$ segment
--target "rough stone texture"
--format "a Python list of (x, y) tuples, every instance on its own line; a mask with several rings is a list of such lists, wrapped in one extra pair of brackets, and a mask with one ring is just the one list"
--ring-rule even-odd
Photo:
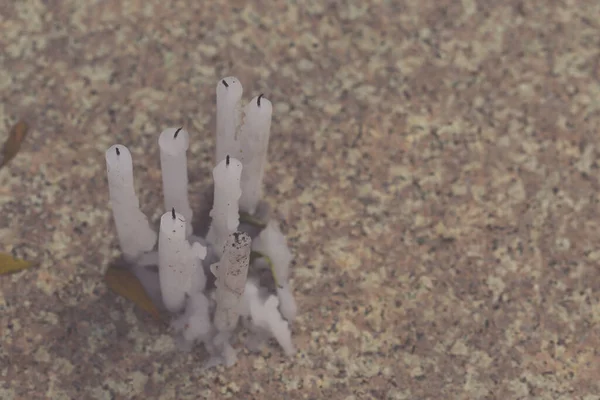
[[(600, 399), (600, 235), (598, 158), (600, 151), (600, 2), (593, 0), (451, 0), (258, 2), (124, 0), (29, 0), (0, 3), (0, 141), (17, 119), (23, 118), (33, 127), (21, 153), (0, 174), (0, 249), (39, 263), (36, 269), (0, 279), (0, 398), (5, 399), (410, 399)], [(202, 353), (179, 354), (166, 330), (103, 285), (102, 274), (119, 253), (108, 202), (103, 151), (116, 141), (131, 147), (142, 208), (157, 222), (162, 204), (157, 136), (163, 128), (183, 125), (191, 132), (190, 173), (192, 199), (199, 207), (211, 182), (216, 81), (226, 75), (237, 75), (245, 86), (246, 100), (263, 91), (275, 106), (265, 190), (296, 254), (293, 281), (301, 314), (293, 329), (299, 354), (288, 360), (275, 345), (254, 356), (244, 351), (232, 369), (200, 370)]]

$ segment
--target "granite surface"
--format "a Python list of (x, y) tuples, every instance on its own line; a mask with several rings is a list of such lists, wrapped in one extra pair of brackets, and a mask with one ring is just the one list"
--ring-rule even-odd
[[(38, 263), (36, 269), (0, 278), (0, 399), (75, 399), (600, 399), (600, 234), (598, 157), (600, 152), (600, 2), (593, 0), (451, 0), (258, 2), (127, 0), (31, 0), (0, 3), (0, 141), (19, 118), (33, 127), (20, 153), (0, 174), (0, 250)], [(216, 82), (229, 74), (241, 78), (247, 100), (262, 92), (275, 104), (266, 183), (267, 200), (274, 206), (296, 256), (292, 279), (301, 314), (293, 329), (298, 355), (288, 360), (274, 344), (257, 356), (243, 350), (235, 368), (202, 371), (202, 352), (178, 353), (167, 331), (128, 301), (115, 296), (103, 283), (103, 272), (120, 255), (108, 202), (103, 151), (118, 141), (131, 148), (142, 209), (156, 222), (161, 214), (162, 198), (157, 139), (162, 128), (184, 125), (192, 135), (189, 159), (192, 201), (202, 209), (211, 182)]]

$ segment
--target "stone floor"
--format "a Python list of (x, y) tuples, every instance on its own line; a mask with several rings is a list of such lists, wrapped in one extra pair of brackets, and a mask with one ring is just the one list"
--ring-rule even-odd
[[(0, 172), (0, 250), (38, 263), (36, 269), (0, 278), (0, 399), (75, 399), (600, 399), (600, 234), (598, 157), (600, 150), (600, 2), (593, 0), (444, 0), (260, 2), (121, 0), (31, 0), (0, 3), (0, 141), (19, 118), (33, 127), (19, 155)], [(216, 81), (227, 75), (237, 75), (245, 85), (245, 99), (263, 92), (275, 104), (265, 190), (296, 255), (293, 282), (301, 314), (293, 329), (298, 354), (287, 360), (275, 345), (256, 355), (243, 351), (235, 368), (202, 371), (202, 353), (177, 353), (166, 329), (105, 287), (102, 275), (119, 253), (109, 205), (103, 152), (117, 141), (130, 147), (134, 158), (136, 180), (143, 210), (157, 222), (162, 202), (157, 137), (162, 128), (184, 125), (191, 134), (190, 164), (191, 196), (200, 209), (211, 183)]]

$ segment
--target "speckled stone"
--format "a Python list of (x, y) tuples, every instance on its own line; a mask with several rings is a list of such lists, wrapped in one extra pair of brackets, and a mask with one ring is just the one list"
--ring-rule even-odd
[[(600, 150), (600, 2), (593, 0), (462, 0), (252, 2), (127, 0), (0, 1), (0, 140), (4, 140), (11, 124), (22, 117), (33, 127), (20, 153), (0, 174), (0, 250), (38, 263), (38, 268), (0, 279), (0, 398), (4, 400), (69, 399), (554, 399), (600, 400), (600, 234), (598, 157)], [(101, 275), (119, 253), (109, 207), (103, 151), (117, 141), (130, 147), (142, 209), (157, 222), (162, 203), (157, 137), (162, 128), (184, 125), (190, 133), (190, 195), (198, 210), (204, 206), (211, 183), (216, 81), (227, 75), (237, 75), (245, 86), (245, 100), (262, 92), (275, 104), (265, 190), (296, 255), (292, 281), (301, 313), (293, 328), (298, 355), (288, 360), (274, 344), (256, 356), (243, 351), (235, 368), (202, 371), (202, 352), (178, 353), (166, 329), (105, 288)]]

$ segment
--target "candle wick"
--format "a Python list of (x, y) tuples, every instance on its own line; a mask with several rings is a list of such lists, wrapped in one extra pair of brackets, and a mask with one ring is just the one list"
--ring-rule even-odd
[(228, 154), (226, 157), (226, 166), (229, 166), (230, 162), (230, 157)]
[(257, 102), (258, 107), (260, 107), (261, 98), (265, 95), (264, 94), (260, 94), (258, 97)]
[(174, 206), (172, 209), (172, 217), (174, 221), (176, 217)]
[(182, 127), (181, 127), (179, 128), (178, 128), (174, 134), (174, 139), (176, 139), (178, 135), (178, 134), (182, 129)]
[(116, 149), (116, 153), (118, 157), (120, 154), (119, 148), (118, 147), (114, 148)]
[(223, 79), (222, 81), (223, 85), (227, 88), (229, 87), (229, 84)]

